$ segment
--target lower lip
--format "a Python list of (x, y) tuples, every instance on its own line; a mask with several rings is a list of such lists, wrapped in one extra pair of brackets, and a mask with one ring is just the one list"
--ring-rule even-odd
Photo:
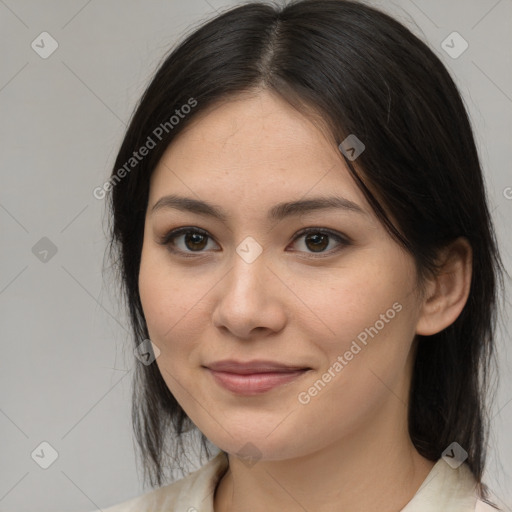
[(246, 374), (237, 374), (219, 371), (209, 370), (216, 382), (226, 389), (232, 392), (243, 395), (255, 395), (267, 392), (274, 388), (292, 381), (305, 374), (308, 370), (301, 370), (289, 372), (277, 372)]

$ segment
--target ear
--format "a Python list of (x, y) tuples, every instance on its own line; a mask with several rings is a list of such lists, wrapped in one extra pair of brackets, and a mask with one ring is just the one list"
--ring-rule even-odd
[(472, 249), (467, 239), (461, 237), (440, 251), (438, 261), (440, 268), (436, 275), (427, 281), (425, 294), (420, 312), (420, 316), (416, 328), (416, 334), (427, 336), (438, 333), (453, 323), (460, 314), (466, 303), (470, 289), (472, 269)]

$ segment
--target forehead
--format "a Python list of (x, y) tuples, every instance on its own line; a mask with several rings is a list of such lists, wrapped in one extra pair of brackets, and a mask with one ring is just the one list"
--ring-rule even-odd
[(364, 197), (355, 184), (337, 147), (310, 118), (299, 112), (278, 96), (265, 90), (256, 94), (244, 95), (219, 104), (198, 115), (170, 145), (165, 152), (151, 178), (150, 203), (154, 203), (161, 195), (180, 192), (202, 196), (214, 194), (220, 198), (230, 198), (236, 201), (248, 201), (248, 206), (262, 205), (262, 200), (272, 198), (277, 202), (286, 198), (305, 198), (309, 195), (338, 194), (362, 206), (366, 204)]

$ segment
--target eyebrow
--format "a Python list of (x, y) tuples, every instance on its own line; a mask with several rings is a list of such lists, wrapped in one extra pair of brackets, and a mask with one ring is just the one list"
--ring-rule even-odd
[[(278, 221), (285, 218), (319, 210), (332, 209), (338, 209), (363, 214), (367, 214), (359, 205), (345, 198), (334, 196), (328, 197), (317, 197), (305, 200), (301, 200), (290, 202), (278, 203), (269, 210), (268, 216), (268, 220), (273, 221)], [(151, 209), (151, 215), (157, 211), (165, 209), (175, 209), (215, 218), (223, 222), (228, 221), (231, 217), (220, 206), (196, 199), (174, 195), (169, 195), (161, 198), (155, 203)]]

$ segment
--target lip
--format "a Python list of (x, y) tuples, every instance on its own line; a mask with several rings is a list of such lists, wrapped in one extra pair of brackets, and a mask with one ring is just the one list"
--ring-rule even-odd
[(243, 375), (245, 374), (266, 373), (282, 373), (300, 370), (311, 369), (308, 367), (297, 365), (289, 365), (273, 361), (265, 360), (254, 360), (246, 362), (242, 362), (234, 360), (223, 360), (204, 365), (209, 369), (214, 371), (231, 373)]
[(304, 374), (312, 368), (300, 366), (292, 366), (272, 361), (259, 360), (255, 360), (247, 362), (242, 362), (231, 360), (224, 360), (205, 365), (216, 382), (224, 388), (234, 393), (244, 395), (256, 395), (267, 392), (279, 386), (291, 382)]

